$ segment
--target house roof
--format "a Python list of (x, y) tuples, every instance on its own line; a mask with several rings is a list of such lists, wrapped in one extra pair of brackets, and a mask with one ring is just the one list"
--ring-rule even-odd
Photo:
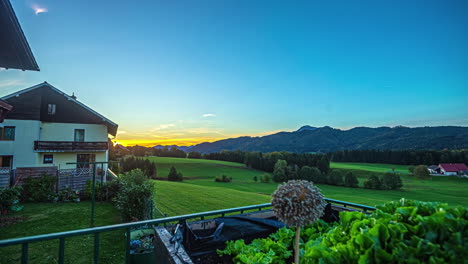
[(48, 83), (45, 82), (19, 91), (5, 96), (0, 99), (3, 100), (7, 100), (15, 98), (27, 93), (44, 87), (48, 88), (58, 94), (63, 96), (70, 102), (72, 102), (77, 105), (81, 108), (100, 119), (108, 128), (109, 134), (115, 136), (117, 131), (118, 125), (112, 121), (105, 117), (79, 101), (74, 96), (70, 96)]
[(432, 165), (427, 168), (433, 170), (434, 170), (439, 168), (440, 167), (436, 165)]
[(0, 0), (0, 67), (7, 68), (13, 68), (17, 69), (39, 71), (39, 66), (38, 66), (28, 43), (12, 7), (9, 0)]
[(4, 102), (0, 100), (0, 123), (2, 123), (3, 122), (6, 115), (13, 107), (5, 102)]
[(439, 164), (439, 167), (443, 169), (444, 171), (449, 172), (456, 172), (461, 171), (468, 170), (468, 168), (465, 164), (461, 163), (457, 164), (448, 164), (442, 163), (444, 164)]

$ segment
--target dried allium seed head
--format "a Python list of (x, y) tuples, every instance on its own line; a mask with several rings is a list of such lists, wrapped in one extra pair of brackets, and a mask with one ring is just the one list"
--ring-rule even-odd
[(324, 211), (325, 203), (319, 189), (312, 184), (311, 182), (303, 180), (291, 180), (286, 183), (279, 185), (277, 189), (272, 196), (272, 206), (275, 213), (279, 220), (290, 226), (296, 226), (294, 227), (303, 226), (315, 222), (323, 215)]

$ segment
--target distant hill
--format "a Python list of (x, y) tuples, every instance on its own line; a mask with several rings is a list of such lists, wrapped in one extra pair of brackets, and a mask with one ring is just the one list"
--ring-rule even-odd
[(352, 129), (346, 130), (335, 129), (327, 126), (318, 128), (307, 126), (303, 126), (299, 130), (292, 132), (281, 132), (270, 135), (259, 137), (240, 137), (221, 140), (210, 143), (202, 143), (194, 146), (189, 150), (204, 153), (218, 152), (224, 150), (236, 150), (270, 152), (274, 151), (307, 152), (330, 152), (339, 150), (366, 149), (432, 149), (436, 150), (449, 149), (468, 149), (468, 127), (445, 126), (435, 127), (422, 127), (412, 128), (399, 126), (397, 127), (380, 127), (376, 128), (362, 127), (357, 127)]
[(171, 147), (176, 147), (176, 148), (185, 152), (189, 152), (190, 150), (193, 146), (185, 146), (169, 145), (165, 146), (161, 145), (156, 145), (158, 146), (154, 146), (153, 148), (158, 149), (162, 149), (166, 147), (169, 149), (173, 148)]

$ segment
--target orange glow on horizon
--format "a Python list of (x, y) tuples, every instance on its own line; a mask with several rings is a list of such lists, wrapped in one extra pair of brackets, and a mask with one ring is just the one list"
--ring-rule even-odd
[(211, 142), (219, 140), (221, 140), (221, 138), (217, 139), (212, 139), (194, 138), (191, 138), (187, 139), (178, 139), (156, 140), (145, 140), (147, 139), (135, 140), (130, 139), (128, 140), (114, 140), (115, 144), (120, 144), (124, 146), (133, 146), (137, 145), (141, 146), (150, 147), (158, 145), (170, 145), (187, 146), (194, 145), (205, 142)]

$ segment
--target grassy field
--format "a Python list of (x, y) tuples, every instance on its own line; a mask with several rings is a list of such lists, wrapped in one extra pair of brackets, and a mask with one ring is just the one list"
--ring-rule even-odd
[[(90, 202), (82, 202), (78, 203), (30, 203), (24, 204), (24, 210), (17, 212), (13, 216), (21, 216), (25, 217), (24, 221), (5, 227), (1, 227), (0, 240), (19, 237), (51, 233), (85, 228), (89, 228), (90, 206)], [(92, 263), (94, 238), (91, 236), (82, 236), (65, 240), (65, 263)], [(100, 258), (100, 263), (122, 263), (124, 258), (124, 242), (123, 232), (115, 231), (101, 234), (101, 241), (100, 245), (101, 249)], [(58, 240), (49, 241), (33, 243), (29, 245), (29, 263), (58, 263)], [(116, 224), (120, 221), (119, 216), (117, 211), (111, 203), (97, 203), (96, 208), (96, 226)], [(0, 264), (21, 263), (21, 246), (14, 246), (12, 247), (0, 248)]]
[[(170, 216), (264, 203), (270, 201), (270, 195), (277, 187), (277, 183), (254, 183), (253, 176), (262, 176), (265, 172), (249, 169), (242, 164), (228, 162), (191, 159), (148, 157), (157, 163), (158, 177), (167, 177), (170, 167), (174, 166), (188, 178), (182, 182), (155, 181), (155, 204), (162, 212)], [(386, 191), (350, 188), (326, 185), (318, 185), (326, 197), (341, 200), (373, 206), (402, 198), (444, 202), (454, 205), (468, 206), (468, 197), (466, 196), (467, 180), (454, 177), (435, 177), (424, 181), (416, 179), (406, 173), (401, 175), (404, 185), (403, 190), (393, 191)], [(1, 228), (0, 239), (4, 239), (79, 229), (88, 227), (90, 205), (89, 201), (79, 203), (51, 203), (25, 204), (24, 210), (14, 214), (25, 216), (25, 221)], [(116, 231), (102, 234), (100, 259), (101, 263), (123, 263), (124, 239), (123, 232)], [(66, 263), (92, 263), (93, 236), (66, 239)], [(380, 175), (393, 167), (403, 172), (406, 166), (396, 166), (385, 164), (331, 163), (332, 168), (339, 170), (352, 171), (362, 183), (369, 175)], [(30, 263), (53, 263), (57, 261), (58, 240), (48, 242), (32, 243), (30, 247)], [(111, 203), (98, 203), (96, 213), (96, 225), (107, 225), (119, 223), (119, 214)], [(0, 263), (19, 263), (21, 248), (17, 247), (0, 248)], [(223, 174), (232, 177), (233, 181), (229, 183), (214, 182), (214, 177)]]
[(336, 162), (332, 162), (330, 165), (331, 168), (344, 169), (360, 170), (374, 172), (383, 173), (392, 171), (392, 169), (399, 173), (406, 174), (410, 174), (409, 170), (407, 169), (411, 166), (409, 165), (396, 165), (392, 164), (370, 163), (356, 163)]
[[(336, 199), (373, 206), (393, 200), (398, 200), (401, 198), (414, 199), (428, 201), (437, 201), (449, 203), (451, 205), (459, 205), (468, 206), (468, 198), (466, 195), (466, 189), (468, 186), (468, 180), (455, 177), (433, 177), (429, 180), (419, 180), (406, 173), (400, 174), (404, 184), (403, 189), (387, 191), (382, 190), (356, 189), (337, 186), (325, 185), (318, 185), (326, 197)], [(152, 161), (156, 162), (158, 170), (158, 176), (164, 177), (168, 174), (170, 166), (174, 166), (187, 177), (195, 177), (178, 184), (220, 188), (226, 188), (250, 193), (261, 194), (271, 194), (277, 187), (277, 183), (255, 183), (252, 177), (263, 175), (264, 172), (246, 168), (243, 164), (227, 162), (206, 160), (198, 160), (174, 158), (150, 157)], [(348, 171), (352, 171), (359, 179), (360, 185), (371, 175), (380, 175), (393, 167), (398, 171), (402, 171), (408, 166), (386, 164), (332, 163), (331, 167), (339, 170)], [(224, 174), (233, 178), (232, 183), (224, 183), (214, 182), (214, 176)]]

